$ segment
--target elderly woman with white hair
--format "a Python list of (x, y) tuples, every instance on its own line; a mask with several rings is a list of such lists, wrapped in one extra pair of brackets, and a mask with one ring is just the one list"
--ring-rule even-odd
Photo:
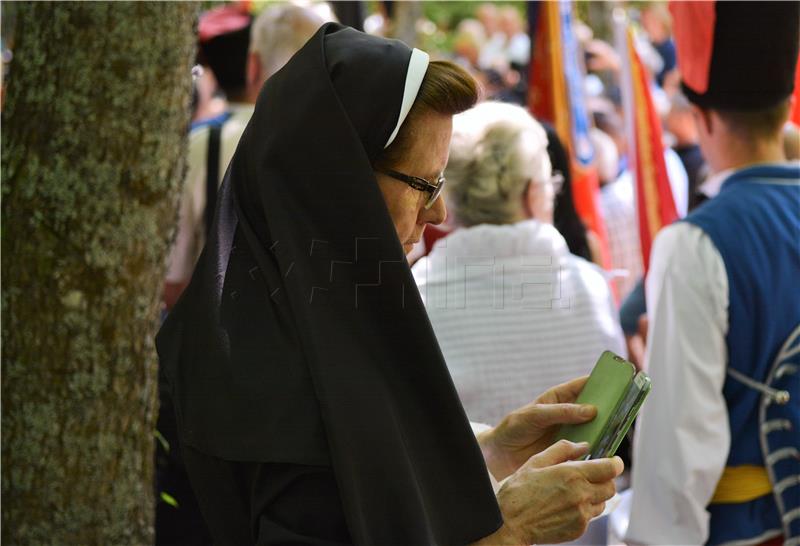
[(607, 349), (624, 354), (624, 343), (607, 282), (597, 266), (569, 253), (565, 240), (552, 225), (553, 201), (558, 181), (551, 174), (545, 130), (524, 109), (507, 104), (487, 102), (454, 117), (449, 163), (446, 170), (449, 206), (460, 228), (436, 244), (429, 255), (415, 264), (413, 272), (446, 361), (469, 419), (493, 424), (543, 388), (589, 372), (600, 353)]

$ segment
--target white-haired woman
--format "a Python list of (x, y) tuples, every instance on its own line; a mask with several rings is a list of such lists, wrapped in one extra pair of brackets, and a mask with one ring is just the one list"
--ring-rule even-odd
[(624, 353), (624, 343), (607, 283), (597, 266), (571, 254), (563, 238), (552, 225), (553, 201), (558, 181), (552, 177), (545, 131), (524, 109), (509, 104), (486, 102), (455, 117), (450, 159), (446, 172), (450, 208), (460, 228), (434, 246), (431, 253), (412, 268), (446, 361), (469, 418), (493, 424), (544, 387), (589, 372), (603, 349)]

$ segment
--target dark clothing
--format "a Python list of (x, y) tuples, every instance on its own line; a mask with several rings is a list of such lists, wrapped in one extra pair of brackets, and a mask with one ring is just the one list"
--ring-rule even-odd
[[(210, 533), (203, 519), (182, 458), (174, 409), (163, 372), (159, 369), (159, 410), (156, 429), (159, 436), (155, 444), (155, 495), (157, 500), (155, 515), (155, 546), (209, 546), (214, 543)], [(165, 310), (162, 315), (162, 323), (167, 314)]]
[(677, 146), (673, 149), (679, 157), (687, 173), (689, 188), (688, 192), (689, 198), (689, 211), (698, 206), (697, 197), (699, 193), (699, 187), (704, 180), (707, 173), (706, 163), (699, 145), (695, 144), (681, 146)]
[(677, 63), (675, 44), (671, 38), (670, 38), (662, 42), (658, 43), (653, 42), (652, 44), (654, 48), (663, 60), (663, 66), (660, 72), (655, 76), (659, 87), (663, 87), (666, 74), (675, 68)]
[(238, 546), (250, 544), (260, 545), (311, 544), (319, 545), (352, 544), (340, 499), (340, 495), (332, 469), (327, 466), (313, 466), (279, 463), (236, 462), (206, 455), (188, 446), (183, 446), (184, 460), (201, 504), (201, 509), (214, 537), (214, 544)]
[[(157, 429), (162, 437), (156, 443), (156, 489), (155, 546), (210, 546), (214, 541), (203, 518), (183, 461), (175, 427), (175, 419), (173, 410), (168, 398), (161, 396)], [(165, 499), (173, 499), (175, 503), (170, 503)]]
[(339, 0), (331, 4), (335, 14), (341, 24), (349, 26), (359, 31), (363, 31), (363, 25), (365, 18), (365, 8), (363, 0)]
[(554, 127), (548, 124), (542, 123), (548, 138), (547, 150), (554, 174), (558, 173), (563, 176), (563, 183), (559, 192), (555, 197), (554, 204), (553, 220), (554, 226), (564, 238), (571, 253), (592, 262), (593, 260), (587, 237), (587, 228), (578, 215), (575, 207), (572, 192), (570, 161), (567, 149), (560, 140)]
[(639, 331), (639, 318), (647, 312), (645, 296), (644, 278), (640, 278), (634, 288), (625, 299), (622, 304), (619, 312), (621, 328), (626, 336), (631, 336), (636, 335)]
[[(358, 544), (466, 544), (495, 532), (503, 523), (484, 462), (448, 372), (372, 169), (398, 124), (412, 51), (401, 42), (370, 36), (336, 24), (327, 24), (264, 86), (221, 186), (211, 232), (188, 287), (158, 333), (157, 348), (175, 406), (181, 443), (219, 460), (330, 467), (340, 490), (336, 498), (328, 495), (324, 511), (343, 512), (352, 540)], [(201, 506), (209, 506), (218, 485), (236, 473), (228, 468), (207, 478), (186, 460)], [(254, 517), (241, 502), (208, 526), (227, 535)], [(295, 516), (294, 533), (313, 536), (317, 524), (302, 511)], [(270, 499), (270, 480), (253, 478), (255, 499)], [(258, 540), (282, 541), (281, 527), (258, 527)]]

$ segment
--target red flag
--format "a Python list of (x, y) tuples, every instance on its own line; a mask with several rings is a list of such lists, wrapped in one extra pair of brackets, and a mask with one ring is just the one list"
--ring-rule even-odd
[(605, 224), (599, 210), (599, 179), (595, 168), (591, 166), (592, 150), (588, 137), (589, 121), (584, 105), (581, 84), (583, 77), (579, 63), (577, 46), (571, 24), (572, 4), (568, 0), (532, 2), (530, 9), (537, 9), (532, 60), (530, 64), (528, 104), (531, 112), (538, 119), (551, 123), (567, 149), (571, 163), (572, 192), (576, 210), (586, 226), (600, 238), (603, 265), (608, 268), (610, 264)]
[(632, 130), (629, 136), (630, 145), (630, 156), (634, 169), (639, 229), (642, 256), (645, 273), (648, 269), (651, 246), (656, 234), (662, 227), (675, 221), (678, 217), (664, 158), (664, 150), (661, 124), (650, 94), (650, 76), (643, 65), (635, 49), (632, 30), (628, 28), (625, 35), (626, 49), (624, 67), (626, 71), (624, 81), (623, 92), (626, 96), (630, 119), (628, 125)]
[(798, 58), (798, 62), (796, 68), (792, 110), (788, 119), (800, 128), (800, 58)]

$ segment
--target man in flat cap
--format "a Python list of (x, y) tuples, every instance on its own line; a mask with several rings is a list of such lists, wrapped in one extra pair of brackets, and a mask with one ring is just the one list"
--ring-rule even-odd
[(325, 21), (315, 11), (290, 4), (282, 4), (267, 8), (254, 20), (237, 5), (229, 4), (209, 11), (202, 15), (199, 24), (200, 49), (228, 99), (229, 107), (223, 122), (205, 125), (189, 133), (188, 168), (181, 205), (178, 232), (170, 256), (164, 290), (164, 300), (168, 310), (172, 307), (188, 282), (205, 241), (205, 236), (213, 218), (216, 192), (245, 127), (251, 118), (257, 97), (266, 79), (279, 70)]
[(685, 220), (664, 229), (655, 240), (647, 283), (649, 330), (646, 366), (653, 379), (653, 394), (643, 410), (634, 447), (633, 500), (627, 541), (642, 544), (800, 544), (800, 307), (800, 165), (785, 161), (781, 134), (789, 109), (798, 50), (800, 15), (797, 2), (675, 2), (672, 7), (683, 91), (691, 103), (702, 149), (713, 174), (700, 190), (713, 198), (694, 210)]

